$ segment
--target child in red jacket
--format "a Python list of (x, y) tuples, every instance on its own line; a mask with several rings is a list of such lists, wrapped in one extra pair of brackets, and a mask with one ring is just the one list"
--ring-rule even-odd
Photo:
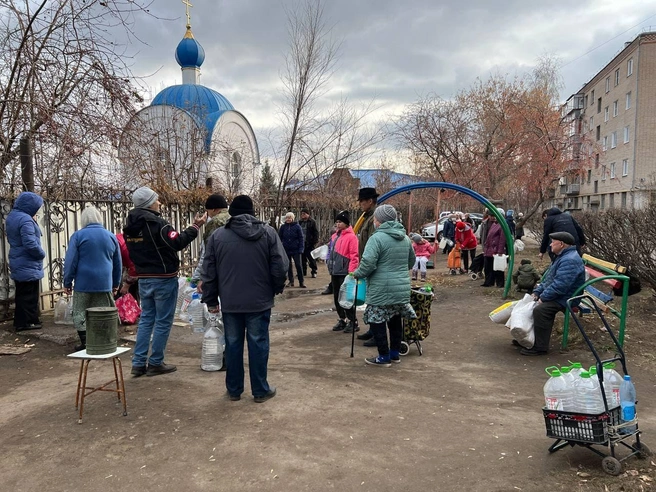
[(416, 257), (416, 261), (412, 271), (412, 280), (417, 280), (418, 269), (421, 273), (421, 281), (425, 283), (427, 273), (426, 266), (428, 260), (435, 251), (435, 246), (431, 244), (420, 236), (419, 234), (413, 233), (411, 237), (413, 241), (412, 245)]
[(465, 222), (459, 221), (456, 223), (455, 242), (460, 245), (462, 259), (464, 264), (464, 273), (467, 273), (469, 269), (469, 265), (470, 257), (472, 262), (475, 256), (477, 245), (477, 240), (471, 226)]

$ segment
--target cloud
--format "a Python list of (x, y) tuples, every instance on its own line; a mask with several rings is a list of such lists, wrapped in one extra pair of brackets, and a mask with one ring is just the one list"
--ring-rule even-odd
[[(331, 83), (335, 88), (325, 96), (329, 101), (345, 96), (354, 101), (368, 101), (376, 97), (385, 109), (375, 114), (387, 117), (430, 91), (447, 98), (469, 86), (478, 77), (485, 78), (493, 71), (515, 75), (530, 71), (540, 55), (549, 54), (559, 57), (564, 65), (562, 75), (564, 81), (563, 100), (582, 86), (622, 48), (624, 42), (633, 39), (656, 15), (650, 0), (595, 0), (536, 2), (521, 0), (443, 0), (439, 3), (432, 0), (331, 0), (325, 2), (325, 18), (335, 40), (341, 41), (340, 57)], [(197, 2), (191, 10), (194, 37), (205, 47), (206, 59), (202, 69), (202, 83), (224, 94), (251, 122), (257, 132), (275, 124), (282, 95), (279, 74), (283, 68), (288, 39), (285, 14), (297, 4), (297, 0), (254, 0)], [(157, 92), (162, 86), (180, 83), (181, 75), (173, 53), (185, 30), (184, 4), (174, 0), (159, 0), (150, 7), (156, 18), (137, 19), (137, 35), (149, 45), (139, 47), (133, 67), (136, 74), (144, 76), (157, 72), (145, 81)]]

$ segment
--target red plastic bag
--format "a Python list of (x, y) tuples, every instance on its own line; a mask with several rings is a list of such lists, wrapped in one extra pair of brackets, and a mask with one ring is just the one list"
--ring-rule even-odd
[(115, 303), (121, 323), (126, 324), (135, 324), (137, 321), (142, 311), (137, 301), (130, 293), (126, 293), (115, 301)]

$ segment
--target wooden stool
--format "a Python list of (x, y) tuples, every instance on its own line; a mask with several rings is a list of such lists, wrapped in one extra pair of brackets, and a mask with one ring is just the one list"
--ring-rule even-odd
[[(97, 391), (107, 391), (117, 393), (119, 401), (123, 402), (123, 416), (127, 416), (127, 406), (122, 365), (119, 356), (132, 349), (129, 347), (118, 347), (115, 352), (101, 355), (88, 355), (86, 349), (67, 355), (67, 357), (81, 360), (77, 389), (76, 394), (75, 408), (79, 410), (79, 418), (78, 423), (82, 424), (82, 419), (85, 397)], [(94, 387), (87, 387), (87, 375), (89, 363), (93, 360), (106, 360), (111, 359), (113, 364), (114, 374), (114, 379), (100, 386)], [(105, 388), (113, 383), (115, 384), (116, 388)]]

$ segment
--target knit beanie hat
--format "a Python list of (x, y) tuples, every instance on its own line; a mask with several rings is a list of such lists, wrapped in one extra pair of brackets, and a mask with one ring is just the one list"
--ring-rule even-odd
[(287, 212), (285, 215), (285, 219), (290, 218), (291, 218), (293, 222), (295, 220), (295, 216), (293, 212)]
[(228, 211), (230, 216), (235, 216), (245, 214), (251, 215), (255, 216), (254, 208), (252, 200), (249, 196), (245, 195), (237, 195), (232, 201), (229, 207)]
[(419, 244), (420, 242), (421, 244), (422, 238), (419, 234), (413, 233), (411, 234), (411, 238), (415, 243)]
[(456, 223), (456, 229), (460, 231), (466, 230), (465, 229), (466, 225), (464, 222), (460, 221), (459, 221), (457, 222)]
[(374, 212), (374, 217), (381, 223), (392, 221), (397, 221), (397, 213), (395, 209), (392, 205), (384, 204), (377, 207)]
[(158, 200), (158, 194), (148, 187), (147, 186), (143, 186), (134, 191), (132, 198), (133, 203), (136, 208), (148, 208)]
[(224, 209), (229, 208), (226, 199), (222, 195), (218, 194), (211, 194), (207, 199), (205, 203), (205, 209), (209, 210), (220, 209)]
[(348, 211), (344, 210), (344, 211), (339, 212), (335, 218), (336, 221), (338, 221), (342, 222), (348, 226), (349, 224), (350, 226), (350, 219)]

